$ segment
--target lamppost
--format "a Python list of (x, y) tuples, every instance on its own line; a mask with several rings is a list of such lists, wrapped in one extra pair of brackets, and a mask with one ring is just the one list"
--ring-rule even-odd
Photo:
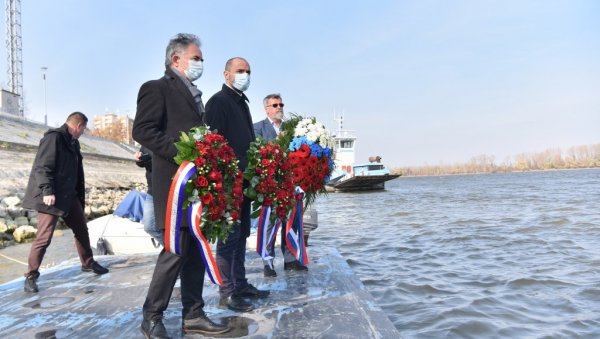
[(44, 121), (46, 126), (48, 126), (47, 119), (47, 104), (46, 85), (46, 72), (48, 68), (44, 66), (40, 68), (42, 69), (43, 75), (44, 93), (44, 106), (45, 110)]

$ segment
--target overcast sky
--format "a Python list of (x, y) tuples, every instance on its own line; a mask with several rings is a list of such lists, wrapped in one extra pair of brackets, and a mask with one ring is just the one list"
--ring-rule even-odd
[[(232, 56), (245, 56), (252, 68), (251, 85), (247, 93), (254, 122), (265, 118), (261, 98), (276, 91), (283, 96), (287, 111), (317, 117), (331, 130), (335, 130), (334, 112), (345, 113), (345, 128), (354, 130), (357, 137), (357, 161), (363, 161), (372, 155), (380, 155), (388, 166), (400, 166), (462, 162), (481, 154), (495, 155), (498, 163), (521, 152), (532, 152), (600, 142), (600, 1), (528, 1), (524, 0), (420, 1), (229, 1), (55, 0), (22, 2), (23, 69), (26, 116), (41, 123), (44, 119), (44, 97), (41, 66), (47, 67), (47, 107), (50, 124), (61, 124), (69, 112), (79, 110), (91, 117), (112, 111), (135, 117), (137, 93), (142, 82), (161, 77), (164, 71), (164, 52), (168, 40), (178, 32), (196, 33), (201, 39), (205, 62), (203, 77), (195, 82), (203, 92), (205, 102), (222, 86), (224, 62)], [(0, 56), (5, 63), (0, 82), (6, 88), (6, 48)]]

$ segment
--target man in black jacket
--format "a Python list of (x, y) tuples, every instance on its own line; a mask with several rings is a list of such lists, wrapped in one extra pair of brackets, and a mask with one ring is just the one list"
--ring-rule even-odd
[(51, 129), (46, 132), (40, 142), (30, 175), (23, 203), (24, 207), (38, 211), (37, 217), (38, 221), (36, 238), (32, 244), (28, 260), (28, 271), (26, 275), (24, 290), (28, 292), (38, 292), (37, 280), (40, 274), (39, 269), (45, 253), (51, 242), (53, 233), (59, 217), (63, 218), (67, 226), (71, 228), (75, 237), (75, 243), (82, 265), (82, 271), (104, 274), (109, 271), (94, 261), (89, 238), (86, 219), (84, 214), (85, 196), (85, 187), (83, 166), (78, 139), (83, 133), (86, 128), (88, 119), (83, 113), (75, 112), (68, 116), (66, 123), (59, 128)]
[[(172, 177), (177, 173), (178, 166), (174, 161), (177, 151), (174, 144), (179, 138), (181, 132), (187, 132), (193, 127), (202, 125), (204, 108), (201, 97), (202, 93), (192, 82), (201, 77), (203, 56), (199, 40), (195, 35), (181, 33), (170, 40), (166, 50), (165, 75), (159, 79), (145, 82), (139, 90), (136, 115), (133, 127), (133, 138), (152, 152), (152, 185), (156, 226), (162, 232), (165, 228), (168, 195)], [(182, 331), (186, 333), (216, 334), (228, 331), (228, 327), (212, 322), (203, 311), (204, 302), (202, 297), (205, 269), (201, 253), (188, 229), (187, 218), (182, 218), (180, 238), (181, 254), (177, 255), (163, 250), (159, 254), (143, 309), (143, 318), (141, 329), (146, 338), (170, 338), (162, 321), (163, 313), (168, 306), (178, 273), (181, 277)], [(183, 211), (186, 216), (188, 211)]]
[[(255, 138), (251, 115), (247, 103), (248, 99), (243, 92), (248, 88), (250, 81), (250, 66), (245, 59), (237, 57), (227, 61), (224, 72), (225, 82), (221, 90), (211, 97), (207, 103), (205, 121), (211, 130), (216, 130), (225, 137), (232, 148), (238, 160), (239, 169), (243, 172), (247, 164), (247, 153), (250, 144)], [(217, 241), (217, 263), (223, 283), (219, 288), (220, 298), (219, 305), (237, 311), (249, 311), (253, 310), (253, 305), (247, 302), (243, 298), (262, 298), (268, 295), (269, 291), (259, 290), (247, 282), (244, 265), (246, 249), (246, 239), (250, 233), (250, 200), (244, 196), (240, 222), (234, 226), (226, 241)], [(245, 186), (249, 183), (245, 182)]]

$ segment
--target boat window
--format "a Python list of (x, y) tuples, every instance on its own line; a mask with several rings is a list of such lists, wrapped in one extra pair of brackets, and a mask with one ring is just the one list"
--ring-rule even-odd
[(353, 146), (353, 141), (351, 140), (343, 140), (345, 141), (341, 141), (341, 148), (352, 148)]
[(370, 170), (383, 170), (384, 166), (382, 165), (369, 165), (368, 168)]

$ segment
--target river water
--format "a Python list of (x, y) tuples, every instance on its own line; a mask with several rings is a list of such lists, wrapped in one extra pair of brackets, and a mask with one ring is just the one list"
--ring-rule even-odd
[(355, 272), (404, 337), (413, 338), (600, 338), (600, 169), (453, 176), (400, 178), (387, 183), (385, 191), (366, 193), (334, 193), (320, 198), (316, 204), (319, 212), (319, 227), (311, 236), (312, 245), (323, 244), (337, 246)]

